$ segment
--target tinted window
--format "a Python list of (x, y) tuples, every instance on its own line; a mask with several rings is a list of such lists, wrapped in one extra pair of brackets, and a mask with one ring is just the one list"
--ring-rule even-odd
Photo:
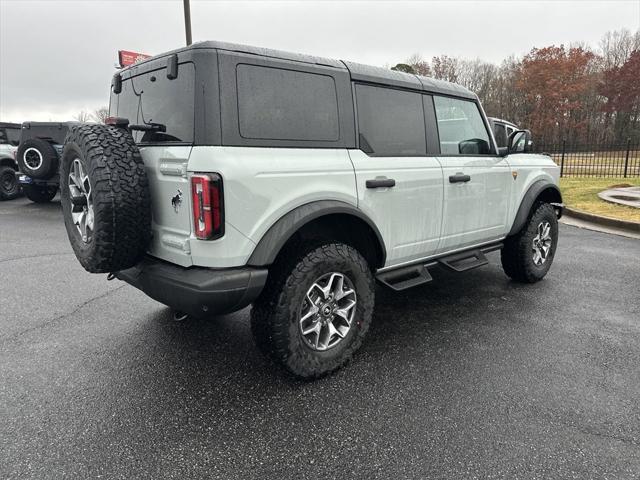
[(434, 96), (434, 100), (440, 140), (441, 154), (490, 154), (490, 147), (489, 136), (476, 103), (453, 98)]
[(242, 64), (237, 66), (237, 79), (239, 127), (241, 137), (249, 139), (292, 140), (305, 141), (339, 141), (338, 107), (335, 83), (332, 77), (325, 75), (260, 66)]
[(515, 130), (515, 129), (510, 127), (508, 127), (506, 128), (507, 132), (507, 139)]
[(371, 154), (383, 156), (407, 156), (426, 155), (426, 146), (424, 116), (422, 104), (422, 96), (416, 93), (386, 88), (363, 85), (356, 85), (356, 96), (358, 123), (361, 149)]
[(135, 140), (140, 143), (183, 142), (192, 143), (194, 135), (194, 67), (191, 63), (179, 64), (178, 78), (171, 80), (166, 77), (166, 68), (137, 76), (122, 82), (122, 90), (120, 94), (112, 94), (110, 105), (110, 115), (127, 118), (131, 124), (141, 124), (158, 123), (164, 125), (166, 131), (146, 132), (136, 131), (132, 132)]
[(507, 135), (506, 130), (504, 124), (494, 123), (494, 129), (493, 127), (495, 139), (498, 147), (507, 147)]
[(18, 146), (20, 138), (21, 128), (7, 127), (5, 128), (0, 128), (0, 144), (9, 144), (13, 146)]

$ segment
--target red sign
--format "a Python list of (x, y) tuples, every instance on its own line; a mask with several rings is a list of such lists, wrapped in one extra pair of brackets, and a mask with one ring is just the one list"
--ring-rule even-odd
[(124, 67), (129, 66), (149, 58), (152, 57), (149, 55), (135, 52), (120, 50), (118, 52), (119, 62), (120, 66), (124, 68)]

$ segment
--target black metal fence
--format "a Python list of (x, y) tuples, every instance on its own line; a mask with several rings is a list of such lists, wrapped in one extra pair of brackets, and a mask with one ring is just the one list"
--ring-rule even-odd
[(561, 176), (568, 177), (640, 177), (640, 143), (634, 143), (629, 140), (623, 144), (573, 144), (566, 140), (560, 143), (547, 145), (543, 144), (537, 145), (534, 140), (533, 150), (537, 153), (548, 153), (561, 168)]

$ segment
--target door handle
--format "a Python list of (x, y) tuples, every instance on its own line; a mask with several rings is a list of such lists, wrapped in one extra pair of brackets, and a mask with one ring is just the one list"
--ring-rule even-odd
[(366, 180), (366, 188), (389, 188), (395, 186), (395, 179), (383, 178), (377, 178), (375, 179)]
[(452, 183), (469, 182), (471, 178), (469, 175), (466, 175), (461, 173), (457, 173), (457, 174), (449, 176), (449, 182)]

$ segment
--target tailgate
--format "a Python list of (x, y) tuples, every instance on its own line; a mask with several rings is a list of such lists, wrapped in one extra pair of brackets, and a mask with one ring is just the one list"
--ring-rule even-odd
[(191, 231), (192, 227), (190, 186), (187, 174), (187, 165), (192, 146), (154, 146), (144, 147), (140, 146), (140, 151), (144, 161), (149, 182), (149, 187), (151, 198), (153, 235), (149, 253), (155, 257), (183, 266), (188, 266), (192, 265), (190, 242)]

